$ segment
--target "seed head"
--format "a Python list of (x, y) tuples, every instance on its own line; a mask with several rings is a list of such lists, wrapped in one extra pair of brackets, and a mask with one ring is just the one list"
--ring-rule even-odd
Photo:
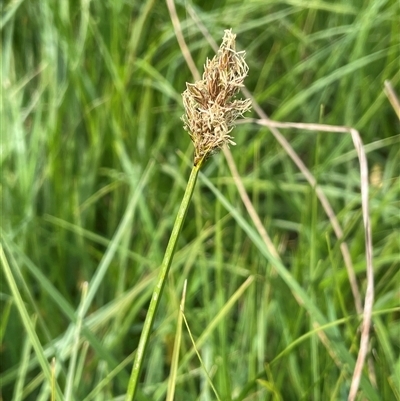
[(235, 36), (230, 29), (225, 31), (223, 41), (216, 56), (211, 60), (207, 59), (204, 68), (204, 72), (201, 80), (194, 83), (186, 83), (187, 89), (182, 93), (185, 114), (182, 118), (185, 130), (188, 131), (195, 148), (194, 161), (195, 165), (219, 150), (225, 145), (236, 145), (230, 133), (234, 127), (235, 120), (239, 117), (243, 117), (243, 113), (251, 109), (251, 99), (239, 100), (233, 99), (243, 85), (244, 80), (248, 72), (248, 67), (245, 61), (245, 51), (237, 52), (235, 48)]

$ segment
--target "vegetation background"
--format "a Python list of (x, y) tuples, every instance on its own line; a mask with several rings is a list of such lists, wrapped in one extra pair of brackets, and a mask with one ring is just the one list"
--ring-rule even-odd
[[(50, 400), (49, 378), (53, 357), (62, 400), (122, 400), (152, 288), (190, 170), (193, 148), (180, 120), (183, 110), (180, 94), (193, 79), (178, 44), (166, 2), (153, 0), (101, 1), (16, 1), (5, 2), (1, 16), (1, 155), (2, 241), (0, 387), (2, 400)], [(183, 282), (187, 280), (185, 316), (203, 363), (196, 355), (186, 325), (178, 333), (181, 338), (180, 358), (175, 385), (175, 400), (346, 400), (359, 344), (359, 323), (338, 240), (313, 190), (267, 129), (251, 123), (239, 125), (234, 132), (236, 144), (231, 150), (241, 178), (257, 212), (281, 256), (287, 272), (284, 280), (269, 260), (241, 200), (223, 154), (215, 155), (204, 167), (180, 240), (158, 314), (137, 400), (165, 400)], [(371, 174), (370, 203), (374, 250), (375, 300), (370, 346), (370, 369), (363, 371), (359, 399), (382, 401), (400, 399), (399, 244), (399, 123), (382, 87), (388, 79), (399, 94), (399, 3), (394, 0), (314, 1), (251, 0), (175, 1), (184, 37), (199, 70), (214, 53), (200, 29), (204, 26), (219, 44), (226, 28), (234, 29), (238, 50), (246, 50), (250, 72), (245, 84), (265, 112), (274, 120), (352, 126), (359, 130), (365, 145)], [(360, 172), (350, 135), (287, 130), (283, 132), (328, 197), (343, 228), (362, 294), (365, 290), (365, 245), (360, 204)], [(321, 329), (294, 289), (295, 284), (306, 293), (311, 304), (328, 324)]]

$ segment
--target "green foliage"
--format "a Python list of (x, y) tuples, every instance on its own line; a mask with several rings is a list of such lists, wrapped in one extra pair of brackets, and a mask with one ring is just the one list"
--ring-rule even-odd
[[(48, 400), (53, 392), (58, 400), (122, 400), (149, 299), (191, 168), (193, 146), (181, 123), (184, 82), (194, 82), (179, 48), (166, 4), (158, 1), (48, 1), (9, 1), (1, 14), (1, 159), (2, 239), (0, 392), (4, 400)], [(244, 123), (233, 132), (237, 146), (230, 148), (249, 196), (281, 256), (282, 264), (271, 256), (252, 224), (222, 154), (212, 157), (203, 169), (182, 231), (161, 304), (144, 369), (138, 400), (165, 400), (183, 283), (188, 280), (184, 315), (191, 332), (182, 324), (180, 359), (176, 368), (175, 400), (216, 400), (210, 377), (220, 400), (346, 400), (359, 343), (359, 322), (338, 242), (316, 195), (267, 129)], [(398, 5), (395, 0), (341, 1), (219, 1), (205, 7), (185, 1), (175, 2), (185, 38), (199, 70), (214, 53), (191, 16), (194, 12), (218, 43), (228, 27), (237, 35), (237, 50), (246, 50), (250, 71), (245, 83), (263, 110), (275, 120), (354, 126), (361, 134), (376, 184), (369, 189), (374, 250), (375, 298), (371, 347), (377, 387), (372, 386), (365, 368), (360, 388), (364, 398), (380, 401), (400, 399), (399, 320), (399, 127), (395, 113), (383, 91), (383, 82), (389, 79), (400, 94)], [(345, 233), (361, 290), (365, 291), (365, 247), (360, 204), (359, 165), (349, 135), (286, 130), (285, 135), (317, 179), (329, 199)], [(191, 335), (201, 358), (201, 363), (194, 350)], [(88, 282), (87, 294), (82, 289), (83, 282)], [(51, 389), (53, 375), (58, 383)]]

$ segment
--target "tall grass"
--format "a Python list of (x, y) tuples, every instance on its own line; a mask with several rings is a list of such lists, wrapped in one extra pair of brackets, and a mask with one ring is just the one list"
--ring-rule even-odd
[[(193, 81), (174, 32), (167, 6), (154, 0), (125, 2), (43, 2), (10, 2), (3, 7), (1, 61), (1, 191), (2, 205), (1, 366), (0, 383), (2, 400), (48, 400), (53, 392), (57, 400), (123, 400), (130, 372), (151, 293), (192, 164), (192, 144), (180, 121), (183, 111), (180, 93)], [(223, 154), (211, 158), (203, 168), (179, 241), (153, 332), (137, 400), (163, 400), (172, 384), (176, 400), (346, 400), (358, 351), (360, 322), (338, 241), (315, 193), (265, 126), (242, 124), (235, 129), (235, 146), (230, 149), (246, 190), (282, 261), (277, 261), (264, 245), (244, 206)], [(375, 300), (370, 344), (372, 368), (363, 370), (359, 399), (382, 400), (400, 399), (399, 320), (399, 124), (382, 87), (389, 79), (399, 95), (399, 6), (395, 1), (305, 2), (224, 1), (205, 6), (187, 1), (175, 4), (183, 33), (196, 66), (201, 70), (204, 60), (214, 54), (197, 22), (196, 17), (217, 41), (228, 27), (237, 33), (237, 48), (246, 50), (250, 72), (245, 84), (261, 107), (273, 120), (353, 126), (360, 132), (367, 154), (371, 177), (370, 206), (374, 250)], [(285, 129), (284, 134), (325, 192), (343, 228), (361, 292), (365, 293), (365, 245), (360, 202), (359, 166), (350, 136)], [(181, 336), (180, 355), (175, 374), (170, 374), (175, 336)], [(176, 332), (183, 284), (187, 280), (184, 323)]]

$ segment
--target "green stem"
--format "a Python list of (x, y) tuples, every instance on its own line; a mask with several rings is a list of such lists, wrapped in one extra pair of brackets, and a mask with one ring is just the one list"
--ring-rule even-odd
[(201, 160), (192, 169), (186, 188), (172, 231), (167, 247), (157, 280), (152, 296), (147, 313), (136, 354), (132, 370), (125, 401), (132, 401), (137, 391), (139, 377), (143, 363), (145, 354), (155, 317), (161, 298), (162, 293), (171, 264), (177, 242), (189, 205), (194, 189), (197, 178), (202, 162)]

